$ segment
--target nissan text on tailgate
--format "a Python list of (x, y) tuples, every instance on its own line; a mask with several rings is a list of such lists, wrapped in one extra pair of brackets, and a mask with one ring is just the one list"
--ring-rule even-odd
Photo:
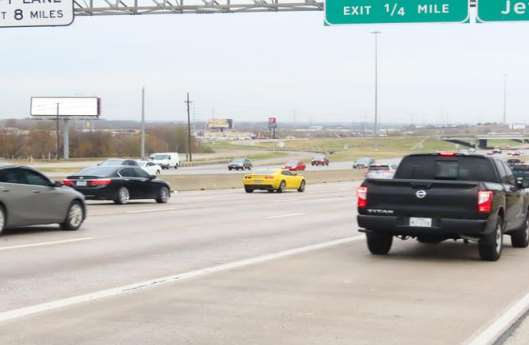
[(415, 154), (404, 157), (396, 172), (393, 179), (366, 179), (357, 191), (358, 225), (366, 235), (368, 250), (375, 255), (386, 255), (390, 250), (395, 236), (401, 239), (415, 238), (421, 243), (439, 243), (448, 239), (478, 242), (479, 254), (482, 260), (495, 261), (499, 259), (502, 252), (504, 235), (511, 235), (512, 247), (527, 248), (529, 241), (528, 197), (522, 184), (516, 181), (510, 168), (501, 160), (480, 155), (467, 155), (448, 152), (431, 154)]

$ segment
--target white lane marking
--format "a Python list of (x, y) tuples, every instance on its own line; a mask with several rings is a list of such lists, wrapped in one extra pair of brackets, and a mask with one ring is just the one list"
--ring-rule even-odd
[(492, 345), (496, 343), (504, 333), (508, 331), (513, 325), (529, 311), (529, 293), (514, 303), (507, 309), (495, 320), (491, 324), (484, 328), (479, 330), (477, 333), (464, 343), (466, 345)]
[(166, 208), (150, 209), (136, 210), (130, 211), (126, 211), (127, 214), (137, 214), (148, 213), (159, 212), (170, 211), (179, 210), (179, 209), (175, 207), (173, 208)]
[(306, 215), (303, 213), (293, 213), (289, 214), (279, 215), (266, 217), (266, 219), (272, 219), (285, 218), (290, 217), (301, 216)]
[(3, 251), (19, 249), (37, 247), (64, 244), (77, 242), (91, 240), (94, 238), (92, 237), (83, 237), (85, 238), (80, 238), (65, 240), (54, 241), (44, 242), (35, 243), (19, 245), (12, 246), (0, 247), (0, 251)]
[(0, 313), (0, 322), (3, 322), (57, 309), (78, 304), (96, 301), (104, 298), (113, 297), (129, 293), (136, 292), (151, 288), (162, 286), (180, 281), (225, 271), (241, 268), (291, 256), (353, 242), (364, 238), (364, 236), (360, 235), (297, 248), (251, 258), (218, 265), (206, 268), (155, 279), (100, 291), (31, 306), (12, 310)]

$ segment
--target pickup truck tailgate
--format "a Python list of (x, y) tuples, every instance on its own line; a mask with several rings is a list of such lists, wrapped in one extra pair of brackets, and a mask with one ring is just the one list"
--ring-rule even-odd
[(478, 182), (458, 181), (418, 180), (409, 180), (399, 179), (387, 180), (367, 179), (364, 184), (368, 188), (367, 197), (367, 206), (365, 210), (365, 214), (389, 215), (407, 217), (427, 217), (434, 218), (440, 216), (450, 218), (475, 218), (477, 214), (477, 199), (480, 186)]

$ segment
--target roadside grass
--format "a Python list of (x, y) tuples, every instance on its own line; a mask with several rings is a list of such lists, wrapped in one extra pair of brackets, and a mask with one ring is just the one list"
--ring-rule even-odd
[[(410, 153), (427, 152), (431, 152), (457, 149), (456, 145), (430, 137), (422, 137), (403, 136), (399, 137), (339, 138), (311, 139), (301, 139), (284, 141), (284, 145), (280, 150), (295, 151), (322, 152), (330, 154), (332, 161), (343, 161), (354, 160), (364, 156), (368, 156), (379, 159), (397, 157)], [(256, 145), (258, 147), (272, 149), (278, 144), (266, 142)]]

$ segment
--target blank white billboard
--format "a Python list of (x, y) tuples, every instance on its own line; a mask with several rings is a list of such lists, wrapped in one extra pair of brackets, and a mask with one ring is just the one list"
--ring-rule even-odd
[(86, 116), (100, 116), (100, 99), (97, 97), (32, 97), (31, 102), (31, 108), (30, 112), (31, 116), (56, 116), (58, 115), (63, 117)]

